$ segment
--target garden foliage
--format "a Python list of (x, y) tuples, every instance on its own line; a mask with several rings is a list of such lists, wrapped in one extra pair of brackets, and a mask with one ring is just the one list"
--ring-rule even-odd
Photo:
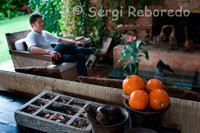
[(1, 20), (7, 17), (12, 18), (12, 17), (22, 15), (28, 12), (28, 10), (27, 9), (23, 9), (21, 8), (25, 5), (28, 5), (28, 1), (26, 0), (0, 0), (0, 20)]

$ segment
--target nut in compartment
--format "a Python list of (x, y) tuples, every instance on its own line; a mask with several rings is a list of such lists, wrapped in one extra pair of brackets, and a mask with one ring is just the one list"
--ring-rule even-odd
[(80, 108), (84, 106), (85, 106), (86, 103), (84, 101), (80, 101), (80, 100), (75, 99), (73, 100), (68, 104), (73, 106), (80, 107)]
[(85, 119), (87, 119), (87, 113), (86, 112), (83, 112), (78, 116)]
[(76, 108), (77, 107), (73, 107), (66, 105), (65, 105), (58, 103), (54, 102), (54, 103), (48, 106), (47, 109), (58, 112), (64, 113), (69, 115), (73, 115), (72, 116), (76, 114), (80, 109)]
[(55, 98), (56, 95), (55, 94), (47, 93), (45, 95), (40, 98), (51, 100), (54, 98)]
[(36, 115), (47, 119), (51, 118), (54, 114), (52, 112), (45, 110), (43, 110)]
[(37, 108), (29, 105), (20, 111), (31, 114), (35, 113), (38, 109), (39, 108)]
[(47, 101), (40, 99), (37, 100), (32, 103), (32, 104), (36, 106), (42, 107), (43, 106), (47, 103)]
[(58, 114), (51, 119), (51, 120), (61, 123), (66, 124), (70, 119), (70, 117), (60, 114)]
[(72, 98), (69, 98), (61, 96), (62, 97), (60, 97), (55, 101), (63, 104), (67, 104), (71, 99)]
[(89, 124), (87, 121), (87, 120), (82, 119), (78, 119), (78, 118), (73, 121), (75, 122), (72, 122), (71, 126), (73, 126), (77, 128), (86, 129)]

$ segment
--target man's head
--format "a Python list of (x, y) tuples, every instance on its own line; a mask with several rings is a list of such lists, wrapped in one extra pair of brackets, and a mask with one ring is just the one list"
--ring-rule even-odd
[(41, 32), (44, 28), (44, 23), (42, 17), (42, 15), (35, 13), (33, 14), (31, 14), (31, 16), (29, 18), (30, 23), (33, 29), (37, 32)]

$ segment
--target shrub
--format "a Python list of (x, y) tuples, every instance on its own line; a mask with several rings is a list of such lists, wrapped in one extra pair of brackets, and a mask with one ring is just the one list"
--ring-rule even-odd
[(43, 17), (45, 25), (45, 30), (49, 31), (50, 32), (57, 33), (59, 36), (60, 31), (61, 31), (59, 26), (59, 22), (58, 21), (61, 17), (60, 10), (61, 12), (61, 4), (60, 6), (61, 1), (59, 0), (44, 0), (46, 1), (42, 0), (29, 0), (29, 6), (32, 10), (36, 9), (37, 5), (39, 9), (39, 13), (43, 15)]
[(5, 14), (4, 15), (4, 18), (7, 17), (11, 18), (15, 16), (22, 15), (21, 11), (21, 7), (24, 5), (27, 5), (28, 3), (28, 1), (26, 0), (2, 0), (0, 1), (0, 5), (1, 13)]
[(4, 13), (0, 12), (0, 20), (3, 20), (5, 17)]

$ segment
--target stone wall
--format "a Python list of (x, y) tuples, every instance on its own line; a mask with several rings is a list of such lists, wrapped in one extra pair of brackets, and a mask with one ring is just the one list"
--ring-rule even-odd
[[(117, 104), (123, 106), (123, 102), (124, 98), (122, 96), (122, 90), (120, 89), (100, 86), (81, 83), (71, 82), (73, 81), (62, 80), (32, 75), (19, 73), (14, 72), (0, 71), (0, 89), (3, 89), (36, 95), (43, 91), (50, 91), (64, 94), (74, 96), (81, 98), (88, 98), (86, 99), (98, 102), (100, 101), (107, 104)], [(170, 98), (171, 105), (168, 111), (164, 115), (164, 119), (163, 121), (165, 126), (167, 126), (179, 129), (183, 133), (200, 133), (199, 119), (200, 121), (200, 103), (192, 101), (187, 100), (183, 100), (175, 98)]]
[(70, 81), (44, 77), (27, 74), (26, 74), (15, 72), (0, 71), (0, 89), (4, 89), (12, 91), (22, 92), (28, 94), (37, 95), (43, 91), (51, 91), (55, 92), (62, 93), (78, 97), (83, 97), (90, 100), (94, 100), (105, 103), (116, 104), (122, 105), (123, 103), (122, 91), (123, 90), (114, 88), (101, 86), (86, 84)]
[(199, 10), (198, 12), (200, 12), (200, 2), (199, 0), (164, 0), (164, 8), (166, 8), (170, 9), (168, 8), (177, 9), (181, 6), (183, 6), (184, 9), (188, 9), (192, 11), (192, 12), (196, 12), (198, 10)]

